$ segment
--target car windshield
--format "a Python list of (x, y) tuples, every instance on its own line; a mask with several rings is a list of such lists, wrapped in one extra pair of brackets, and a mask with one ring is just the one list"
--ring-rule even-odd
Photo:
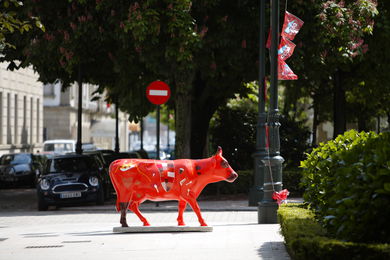
[(46, 174), (47, 173), (53, 173), (74, 172), (87, 172), (92, 170), (92, 171), (96, 170), (98, 166), (93, 158), (87, 157), (70, 157), (68, 158), (58, 158), (50, 159), (47, 164)]
[(75, 149), (73, 149), (73, 144), (71, 143), (48, 143), (44, 145), (44, 151), (49, 151), (56, 152), (60, 153), (71, 152)]
[(1, 158), (1, 163), (2, 165), (6, 165), (13, 164), (13, 165), (18, 164), (27, 164), (31, 163), (31, 156), (27, 154), (9, 154), (7, 155), (3, 155)]

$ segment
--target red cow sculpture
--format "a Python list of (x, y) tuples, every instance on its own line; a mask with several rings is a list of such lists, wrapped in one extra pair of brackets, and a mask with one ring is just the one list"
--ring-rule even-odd
[(230, 167), (228, 163), (222, 156), (222, 149), (218, 147), (217, 153), (210, 158), (197, 160), (184, 159), (174, 160), (122, 159), (114, 161), (110, 166), (110, 177), (117, 194), (116, 210), (121, 212), (120, 222), (123, 227), (128, 227), (126, 219), (127, 208), (131, 210), (139, 217), (144, 226), (149, 226), (149, 223), (139, 210), (139, 205), (146, 200), (158, 201), (173, 200), (178, 200), (178, 217), (177, 219), (179, 227), (185, 225), (183, 218), (183, 213), (188, 202), (197, 216), (201, 226), (208, 226), (202, 217), (200, 209), (196, 199), (207, 184), (224, 180), (232, 182), (238, 177), (237, 173)]

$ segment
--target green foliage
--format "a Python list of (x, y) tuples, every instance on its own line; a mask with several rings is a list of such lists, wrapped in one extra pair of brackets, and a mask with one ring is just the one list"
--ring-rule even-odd
[(302, 173), (302, 169), (296, 168), (285, 168), (287, 169), (283, 169), (282, 173), (283, 177), (283, 187), (288, 189), (290, 198), (291, 197), (302, 197), (303, 193), (304, 193), (304, 189), (301, 184)]
[(305, 157), (305, 152), (307, 152), (309, 148), (309, 142), (310, 132), (308, 128), (305, 124), (305, 120), (294, 120), (293, 118), (286, 116), (281, 116), (279, 122), (280, 120), (281, 127), (279, 127), (281, 148), (280, 149), (281, 154), (285, 160), (284, 164), (287, 169), (294, 168), (298, 168), (299, 164)]
[[(211, 138), (211, 142), (214, 147), (221, 146), (224, 150), (224, 154), (233, 168), (240, 169), (251, 169), (253, 166), (253, 159), (251, 155), (255, 151), (257, 118), (257, 107), (248, 99), (243, 99), (237, 98), (231, 100), (227, 107), (220, 108), (216, 113), (213, 120), (210, 131)], [(279, 130), (280, 134), (281, 148), (281, 154), (285, 160), (285, 167), (288, 169), (295, 169), (299, 166), (299, 162), (304, 159), (305, 153), (309, 147), (308, 141), (310, 133), (303, 121), (295, 121), (291, 118), (282, 116), (280, 119), (281, 126)]]
[(11, 48), (15, 48), (15, 45), (8, 43), (6, 39), (5, 34), (9, 33), (12, 34), (17, 31), (17, 32), (22, 33), (26, 32), (32, 29), (34, 25), (44, 31), (45, 28), (37, 18), (32, 16), (28, 17), (21, 15), (19, 11), (23, 5), (23, 2), (15, 0), (5, 0), (0, 3), (0, 52), (4, 46)]
[(390, 259), (390, 244), (372, 244), (349, 242), (334, 239), (327, 236), (326, 231), (322, 228), (320, 224), (316, 222), (313, 212), (305, 208), (304, 204), (286, 204), (279, 207), (278, 216), (281, 227), (281, 232), (284, 237), (288, 251), (292, 259), (302, 260), (325, 259), (356, 259), (363, 260), (370, 259), (374, 260), (381, 259)]
[(383, 133), (379, 135), (372, 132), (368, 133), (351, 130), (333, 140), (326, 143), (313, 150), (301, 164), (304, 169), (303, 174), (303, 184), (306, 188), (304, 197), (315, 211), (319, 220), (329, 232), (340, 238), (352, 241), (377, 242), (390, 242), (390, 228), (387, 221), (390, 216), (390, 210), (388, 206), (390, 202), (390, 133)]
[(210, 130), (212, 147), (222, 146), (223, 148), (224, 156), (229, 162), (233, 169), (240, 170), (253, 168), (253, 159), (251, 155), (254, 151), (256, 134), (256, 112), (250, 107), (243, 107), (239, 106), (237, 107), (227, 107), (219, 109), (217, 112), (214, 123)]

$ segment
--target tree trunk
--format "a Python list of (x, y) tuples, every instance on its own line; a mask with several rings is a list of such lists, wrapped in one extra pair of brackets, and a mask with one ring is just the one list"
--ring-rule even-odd
[(210, 120), (214, 113), (216, 109), (216, 105), (201, 105), (195, 101), (192, 106), (191, 143), (191, 158), (196, 159), (201, 159), (209, 155), (205, 154)]
[(191, 129), (191, 95), (190, 86), (182, 82), (176, 82), (175, 107), (175, 129), (176, 133), (175, 150), (175, 155), (176, 159), (186, 158), (190, 158), (190, 151)]
[(191, 158), (196, 159), (207, 157), (206, 151), (206, 147), (210, 120), (220, 103), (214, 98), (214, 95), (210, 94), (210, 90), (206, 84), (206, 83), (201, 77), (200, 73), (196, 73), (193, 85), (194, 89), (193, 93), (193, 97), (191, 109), (192, 109), (191, 140)]
[(358, 131), (368, 131), (367, 122), (367, 116), (363, 113), (360, 111), (357, 116), (358, 120)]
[(333, 138), (336, 138), (339, 134), (343, 134), (345, 132), (346, 128), (346, 104), (345, 91), (343, 87), (343, 75), (341, 71), (337, 70), (334, 75), (333, 103), (334, 125), (334, 129)]

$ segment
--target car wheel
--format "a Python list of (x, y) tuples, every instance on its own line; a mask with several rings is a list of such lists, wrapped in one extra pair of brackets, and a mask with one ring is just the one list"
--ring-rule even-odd
[(43, 196), (38, 196), (38, 211), (47, 211), (48, 209), (48, 204), (46, 203), (42, 197)]
[(97, 196), (96, 204), (99, 205), (104, 205), (105, 197), (104, 191), (102, 186), (98, 191)]

